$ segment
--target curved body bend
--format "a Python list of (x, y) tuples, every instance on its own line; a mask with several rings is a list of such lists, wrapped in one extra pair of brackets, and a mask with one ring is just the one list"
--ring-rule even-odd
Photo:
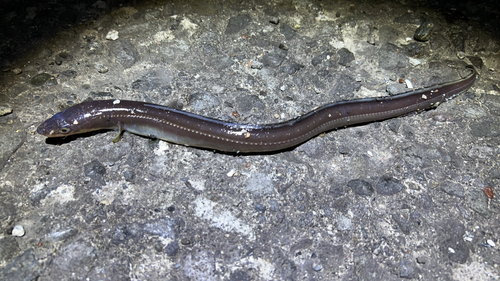
[(255, 153), (281, 150), (298, 145), (323, 132), (349, 125), (387, 119), (436, 106), (470, 88), (476, 80), (476, 73), (473, 69), (471, 74), (460, 80), (417, 90), (389, 97), (360, 99), (329, 104), (320, 107), (308, 113), (288, 121), (274, 124), (256, 125), (226, 122), (158, 105), (142, 102), (122, 100), (109, 100), (87, 101), (73, 106), (53, 116), (38, 127), (37, 132), (48, 137), (61, 137), (104, 129), (118, 129), (120, 133), (125, 130), (139, 135), (161, 139), (174, 143), (228, 152)]

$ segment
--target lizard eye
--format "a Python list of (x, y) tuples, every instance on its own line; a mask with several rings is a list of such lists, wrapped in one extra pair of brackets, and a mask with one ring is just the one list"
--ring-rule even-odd
[(69, 132), (70, 130), (70, 129), (66, 127), (63, 127), (59, 129), (60, 134), (61, 133), (65, 133), (64, 134)]

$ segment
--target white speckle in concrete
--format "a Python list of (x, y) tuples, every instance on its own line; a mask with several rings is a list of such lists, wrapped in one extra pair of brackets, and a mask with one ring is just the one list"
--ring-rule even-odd
[(18, 225), (14, 226), (14, 227), (12, 231), (12, 235), (17, 237), (21, 237), (24, 236), (25, 232), (25, 231), (22, 225)]
[(241, 220), (237, 218), (229, 211), (225, 207), (218, 204), (206, 198), (202, 197), (198, 197), (197, 199), (193, 201), (193, 208), (197, 217), (207, 220), (211, 221), (212, 226), (223, 230), (229, 232), (235, 232), (248, 237), (248, 239), (253, 241), (255, 239), (253, 230), (250, 226)]
[(111, 30), (111, 32), (110, 30), (106, 36), (106, 39), (109, 40), (114, 41), (118, 39), (119, 37), (119, 32), (115, 30)]

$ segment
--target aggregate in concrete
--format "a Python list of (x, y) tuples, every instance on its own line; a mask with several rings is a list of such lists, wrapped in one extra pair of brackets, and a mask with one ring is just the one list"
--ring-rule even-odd
[[(10, 280), (494, 280), (500, 279), (500, 222), (498, 192), (500, 181), (500, 31), (496, 1), (475, 2), (381, 1), (81, 1), (77, 3), (56, 0), (47, 2), (13, 1), (0, 10), (2, 17), (0, 56), (2, 64), (0, 98), (0, 280)], [(38, 125), (54, 114), (83, 100), (124, 99), (151, 102), (226, 121), (256, 124), (284, 122), (327, 103), (399, 93), (444, 82), (456, 80), (466, 74), (466, 66), (474, 66), (481, 78), (464, 94), (436, 108), (392, 119), (339, 129), (318, 136), (292, 149), (273, 153), (245, 155), (223, 153), (178, 145), (125, 133), (120, 143), (110, 142), (117, 132), (110, 131), (52, 140), (35, 133)]]

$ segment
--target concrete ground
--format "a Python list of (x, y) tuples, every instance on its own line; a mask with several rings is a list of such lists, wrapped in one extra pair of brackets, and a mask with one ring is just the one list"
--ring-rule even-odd
[[(162, 1), (53, 1), (2, 1), (0, 39), (0, 280), (488, 280), (500, 280), (500, 206), (497, 194), (500, 183), (500, 10), (496, 1), (475, 2), (389, 1)], [(393, 94), (447, 82), (463, 78), (467, 66), (474, 66), (481, 78), (465, 93), (433, 109), (393, 119), (344, 128), (324, 133), (292, 149), (273, 153), (240, 155), (182, 146), (125, 133), (120, 143), (110, 142), (117, 132), (107, 131), (54, 140), (35, 133), (38, 125), (54, 114), (83, 100), (124, 99), (167, 105), (193, 113), (232, 122), (256, 124), (277, 123), (292, 119), (327, 103)]]

